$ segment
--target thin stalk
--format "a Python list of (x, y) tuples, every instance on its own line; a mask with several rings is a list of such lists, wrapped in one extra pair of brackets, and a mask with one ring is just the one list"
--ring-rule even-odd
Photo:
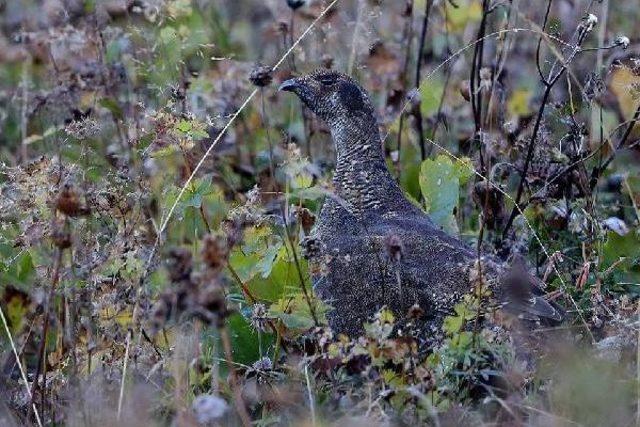
[(42, 427), (42, 424), (39, 413), (33, 401), (33, 396), (29, 387), (27, 377), (15, 344), (15, 342), (9, 329), (7, 321), (1, 306), (0, 307), (0, 320), (2, 321), (6, 334), (8, 338), (21, 375), (22, 379), (24, 383), (27, 395), (31, 401), (31, 409), (33, 409), (36, 420), (39, 427)]
[[(30, 394), (31, 396), (31, 404), (34, 405), (33, 398), (36, 391), (39, 387), (38, 380), (46, 362), (45, 353), (46, 355), (46, 340), (49, 328), (50, 309), (55, 295), (55, 290), (59, 281), (60, 271), (62, 260), (62, 249), (56, 247), (56, 255), (54, 263), (54, 269), (52, 277), (52, 282), (48, 297), (46, 301), (43, 316), (43, 331), (38, 352), (39, 356), (34, 380)], [(43, 381), (41, 395), (44, 395), (46, 391), (46, 378), (43, 378)]]
[(516, 193), (515, 202), (516, 205), (512, 211), (503, 231), (502, 239), (505, 239), (510, 228), (514, 220), (518, 213), (519, 203), (524, 189), (524, 184), (526, 180), (526, 175), (528, 171), (530, 163), (532, 159), (535, 146), (535, 141), (542, 119), (546, 104), (552, 88), (552, 85), (546, 85), (545, 91), (541, 103), (536, 119), (531, 138), (529, 142), (524, 166), (521, 175), (521, 179)]
[(226, 360), (230, 373), (231, 378), (230, 380), (230, 384), (234, 397), (234, 405), (244, 427), (250, 427), (252, 423), (246, 408), (246, 406), (242, 397), (242, 391), (239, 385), (238, 376), (233, 359), (232, 348), (231, 342), (228, 331), (227, 326), (223, 324), (220, 328), (220, 335)]
[[(421, 72), (423, 60), (424, 47), (426, 43), (426, 37), (427, 33), (431, 7), (433, 3), (433, 0), (426, 0), (424, 14), (419, 45), (417, 55), (416, 64), (415, 85), (417, 91), (421, 86)], [(421, 157), (421, 161), (425, 160), (427, 156), (426, 145), (426, 140), (424, 135), (423, 122), (423, 117), (421, 109), (418, 107), (413, 109), (412, 113), (414, 114), (416, 129), (419, 139)]]
[(477, 38), (480, 42), (475, 45), (470, 76), (470, 90), (472, 110), (474, 118), (475, 128), (475, 132), (474, 139), (478, 142), (479, 148), (480, 169), (482, 174), (486, 174), (486, 167), (485, 163), (482, 136), (482, 109), (483, 91), (480, 85), (480, 71), (483, 65), (484, 41), (485, 36), (488, 11), (488, 0), (483, 0), (482, 8), (483, 12), (482, 17), (478, 31)]
[[(556, 60), (551, 67), (548, 78), (543, 80), (545, 89), (532, 134), (528, 144), (526, 160), (520, 175), (520, 179), (515, 199), (514, 198), (515, 205), (511, 212), (502, 234), (502, 238), (505, 239), (514, 220), (521, 210), (519, 205), (523, 192), (528, 172), (533, 156), (536, 141), (545, 108), (551, 91), (553, 87), (567, 69), (568, 65), (572, 62), (589, 32), (585, 27), (579, 26), (577, 30), (577, 39), (570, 52), (564, 60)], [(560, 68), (556, 71), (557, 65)]]
[[(410, 57), (410, 52), (413, 35), (412, 27), (413, 29), (413, 9), (414, 1), (412, 0), (410, 6), (411, 11), (407, 17), (406, 21), (404, 38), (406, 45), (403, 69), (402, 74), (403, 83), (405, 83)], [(396, 177), (399, 182), (401, 173), (400, 160), (402, 141), (402, 134), (404, 122), (404, 114), (401, 114), (399, 124), (397, 144), (397, 159), (395, 162)]]

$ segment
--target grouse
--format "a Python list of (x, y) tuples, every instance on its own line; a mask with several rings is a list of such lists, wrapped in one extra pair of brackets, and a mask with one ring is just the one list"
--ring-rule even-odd
[(363, 332), (363, 324), (384, 306), (401, 318), (416, 304), (424, 314), (423, 329), (434, 341), (440, 333), (442, 322), (462, 296), (471, 292), (479, 269), (496, 305), (526, 320), (560, 322), (564, 314), (557, 305), (544, 299), (539, 280), (521, 268), (514, 268), (488, 254), (478, 258), (478, 253), (465, 243), (441, 230), (420, 207), (408, 200), (387, 168), (374, 107), (366, 91), (351, 77), (331, 70), (320, 70), (311, 74), (287, 80), (280, 85), (279, 90), (292, 92), (329, 127), (337, 157), (333, 180), (335, 195), (325, 199), (312, 235), (307, 240), (307, 252), (311, 263), (321, 266), (313, 276), (314, 289), (317, 295), (332, 307), (328, 315), (329, 324), (335, 332), (356, 336)]

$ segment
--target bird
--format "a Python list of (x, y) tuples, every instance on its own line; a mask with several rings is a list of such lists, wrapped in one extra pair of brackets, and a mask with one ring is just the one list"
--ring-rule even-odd
[(331, 307), (327, 317), (329, 325), (335, 332), (354, 337), (363, 334), (363, 325), (384, 307), (401, 318), (417, 306), (422, 314), (421, 328), (427, 343), (435, 344), (442, 339), (442, 323), (464, 296), (474, 291), (474, 282), (480, 274), (491, 293), (489, 305), (526, 321), (558, 323), (564, 319), (564, 312), (558, 304), (545, 300), (541, 281), (527, 271), (526, 267), (510, 264), (489, 254), (481, 254), (462, 240), (443, 231), (422, 208), (407, 198), (387, 167), (375, 108), (369, 95), (357, 81), (349, 76), (333, 70), (323, 69), (283, 81), (278, 90), (295, 94), (309, 110), (328, 126), (335, 148), (336, 158), (333, 179), (333, 196), (325, 198), (312, 233), (305, 240), (304, 251), (314, 270), (312, 281), (315, 293)]

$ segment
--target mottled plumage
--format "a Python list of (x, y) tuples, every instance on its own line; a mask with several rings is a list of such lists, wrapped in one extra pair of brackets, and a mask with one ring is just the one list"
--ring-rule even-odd
[[(362, 325), (383, 306), (387, 306), (402, 318), (411, 306), (418, 304), (425, 313), (424, 328), (425, 336), (437, 341), (443, 318), (451, 312), (454, 304), (474, 287), (470, 276), (477, 273), (477, 253), (464, 243), (440, 230), (421, 209), (407, 199), (386, 167), (381, 139), (373, 106), (366, 92), (350, 77), (331, 71), (319, 71), (309, 75), (285, 81), (279, 89), (293, 92), (316, 114), (328, 124), (336, 149), (337, 157), (334, 178), (335, 196), (325, 201), (312, 237), (314, 250), (308, 251), (311, 262), (327, 267), (314, 277), (314, 287), (318, 295), (333, 307), (329, 317), (330, 325), (337, 331), (352, 335), (362, 332)], [(482, 272), (492, 291), (496, 305), (502, 305), (525, 318), (535, 320), (546, 318), (558, 321), (562, 318), (560, 311), (537, 294), (541, 294), (534, 278), (527, 274), (516, 276), (514, 270), (490, 257), (483, 257)]]

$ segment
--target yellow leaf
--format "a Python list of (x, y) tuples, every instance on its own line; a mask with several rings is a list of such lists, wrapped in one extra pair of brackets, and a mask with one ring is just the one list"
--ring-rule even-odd
[(610, 88), (616, 97), (618, 101), (621, 110), (626, 120), (630, 120), (633, 116), (640, 102), (640, 76), (635, 75), (632, 71), (625, 67), (619, 67), (612, 74), (610, 84)]
[(449, 31), (454, 32), (459, 32), (464, 30), (467, 25), (477, 22), (482, 18), (482, 6), (480, 1), (476, 0), (457, 1), (458, 7), (452, 7), (448, 4), (444, 7), (447, 7), (447, 14), (446, 12), (447, 19), (446, 24)]
[(532, 94), (530, 90), (526, 89), (518, 89), (514, 91), (514, 92), (508, 102), (507, 105), (508, 112), (513, 116), (526, 116), (531, 114), (529, 104)]

